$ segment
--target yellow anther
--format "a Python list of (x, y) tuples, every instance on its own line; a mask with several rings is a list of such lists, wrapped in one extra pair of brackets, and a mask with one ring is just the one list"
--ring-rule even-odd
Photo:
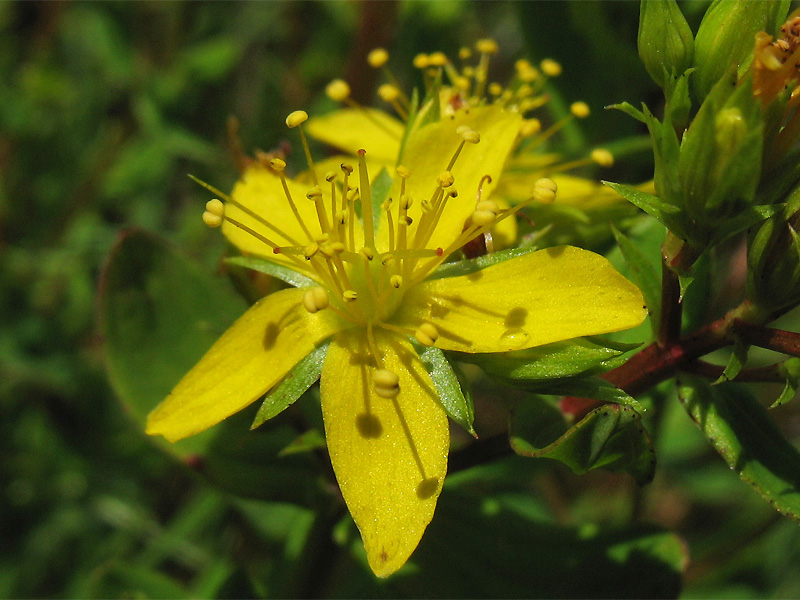
[(390, 277), (389, 281), (393, 288), (399, 288), (402, 286), (403, 280), (402, 276), (400, 275), (395, 274)]
[(423, 53), (420, 53), (414, 57), (412, 62), (413, 66), (419, 69), (424, 69), (430, 66), (430, 61), (428, 55)]
[(329, 297), (327, 291), (321, 287), (315, 287), (306, 291), (303, 297), (303, 305), (309, 313), (313, 314), (326, 308), (329, 304)]
[(591, 160), (597, 164), (604, 167), (611, 167), (614, 163), (614, 156), (609, 150), (601, 148), (592, 150), (590, 154)]
[(304, 257), (308, 260), (315, 256), (320, 249), (320, 247), (317, 243), (313, 243), (305, 248), (303, 252)]
[(322, 196), (322, 192), (319, 186), (314, 186), (306, 193), (306, 197), (310, 200), (314, 200)]
[(488, 200), (483, 200), (478, 202), (476, 206), (476, 211), (488, 211), (492, 212), (496, 214), (499, 210), (498, 206), (494, 201)]
[(381, 261), (381, 265), (386, 266), (391, 265), (395, 263), (395, 259), (391, 254), (387, 254), (382, 256)]
[(518, 98), (524, 98), (531, 95), (533, 91), (532, 87), (527, 83), (522, 85), (517, 89), (516, 94)]
[(461, 47), (458, 54), (459, 58), (459, 59), (464, 60), (469, 59), (472, 55), (472, 51), (470, 48), (466, 47)]
[(570, 111), (575, 117), (580, 118), (584, 118), (588, 117), (590, 113), (590, 109), (588, 105), (584, 102), (576, 102), (570, 105)]
[(224, 205), (222, 201), (218, 199), (212, 199), (206, 203), (205, 208), (206, 211), (215, 215), (222, 217), (224, 214)]
[(472, 213), (471, 219), (474, 224), (480, 227), (486, 226), (491, 224), (495, 221), (496, 215), (494, 212), (485, 210), (477, 210)]
[(308, 115), (305, 111), (297, 110), (289, 114), (286, 119), (286, 125), (290, 128), (294, 128), (300, 125), (308, 119)]
[(392, 102), (398, 98), (401, 94), (400, 90), (396, 86), (392, 84), (387, 83), (380, 86), (377, 91), (378, 95), (383, 101), (388, 102)]
[(325, 90), (328, 97), (335, 101), (340, 102), (346, 99), (350, 96), (350, 87), (343, 79), (335, 79), (328, 84)]
[(543, 59), (540, 64), (541, 70), (549, 77), (556, 77), (560, 75), (562, 71), (562, 66), (556, 61), (552, 59)]
[(270, 160), (270, 167), (275, 171), (279, 173), (283, 172), (286, 167), (286, 162), (283, 160), (278, 158), (274, 158)]
[(385, 369), (376, 369), (373, 373), (373, 385), (376, 394), (382, 398), (391, 399), (396, 398), (400, 391), (399, 378), (394, 372)]
[(432, 346), (439, 337), (438, 329), (432, 324), (427, 322), (421, 324), (415, 332), (414, 336), (419, 343), (425, 346)]
[(398, 165), (396, 169), (396, 171), (397, 175), (403, 179), (408, 179), (406, 178), (410, 177), (411, 173), (409, 169), (402, 165)]
[(372, 249), (366, 247), (362, 247), (360, 251), (359, 251), (361, 255), (365, 257), (368, 261), (372, 261), (374, 257), (374, 253)]
[(429, 66), (444, 66), (449, 62), (446, 56), (443, 52), (435, 52), (428, 56)]
[(350, 164), (345, 163), (341, 163), (340, 167), (343, 172), (349, 175), (353, 173), (354, 169)]
[(450, 171), (445, 171), (437, 176), (437, 182), (441, 188), (447, 188), (454, 184), (454, 177)]
[(496, 54), (499, 49), (498, 45), (495, 40), (488, 38), (484, 38), (486, 39), (481, 39), (476, 42), (476, 50), (481, 53), (488, 54)]
[(315, 241), (319, 244), (322, 244), (328, 241), (330, 237), (328, 233), (323, 233), (323, 234), (316, 238), (315, 237)]
[(343, 292), (343, 296), (342, 296), (344, 301), (351, 302), (357, 300), (358, 296), (357, 292), (354, 290), (347, 290)]
[(448, 195), (452, 198), (454, 198), (458, 196), (458, 193), (457, 189), (453, 188), (448, 192)]
[(469, 78), (464, 76), (460, 76), (455, 79), (455, 86), (459, 89), (465, 91), (469, 89), (471, 83)]
[(367, 57), (367, 61), (370, 66), (374, 68), (380, 68), (388, 62), (389, 56), (388, 52), (382, 48), (375, 48), (369, 53)]
[(220, 226), (224, 220), (222, 215), (214, 213), (207, 210), (202, 213), (202, 219), (205, 225), (212, 228), (215, 228)]
[(463, 77), (464, 76), (468, 78), (474, 77), (475, 73), (475, 69), (473, 67), (469, 66), (465, 66), (462, 70)]
[(405, 194), (401, 196), (400, 201), (400, 207), (405, 210), (407, 210), (412, 206), (413, 202), (413, 198), (408, 195)]
[(514, 65), (515, 69), (518, 73), (529, 69), (533, 68), (531, 63), (526, 59), (523, 58), (516, 60)]
[(534, 185), (533, 198), (538, 202), (546, 204), (552, 203), (555, 199), (557, 190), (557, 185), (553, 180), (546, 178), (540, 178)]
[(337, 224), (338, 222), (341, 226), (347, 223), (348, 215), (348, 211), (346, 210), (341, 210), (337, 212), (336, 218)]
[(341, 254), (345, 249), (345, 245), (341, 242), (333, 242), (335, 243), (325, 244), (320, 247), (320, 252), (328, 258), (332, 258), (336, 255)]
[(480, 142), (480, 134), (476, 131), (472, 129), (467, 126), (461, 126), (457, 129), (457, 133), (462, 136), (465, 141), (469, 143), (476, 144)]
[(504, 89), (502, 85), (496, 82), (489, 83), (488, 90), (489, 94), (496, 97), (502, 95)]
[(325, 176), (325, 180), (330, 183), (330, 182), (334, 181), (337, 175), (335, 171), (328, 171)]
[(522, 137), (529, 137), (535, 135), (541, 131), (542, 127), (540, 120), (535, 118), (530, 119), (526, 119), (522, 121), (519, 132)]

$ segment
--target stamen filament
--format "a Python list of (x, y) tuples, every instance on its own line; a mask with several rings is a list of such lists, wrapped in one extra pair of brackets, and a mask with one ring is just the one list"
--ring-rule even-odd
[(362, 206), (362, 217), (365, 240), (365, 247), (374, 249), (375, 245), (374, 240), (374, 234), (373, 213), (371, 189), (366, 165), (365, 152), (362, 148), (358, 152), (361, 206)]
[(315, 164), (312, 157), (307, 139), (301, 123), (297, 126), (300, 134), (302, 147), (303, 147), (309, 170), (312, 176), (313, 181), (315, 185), (318, 185), (318, 180), (316, 172)]
[(309, 242), (314, 242), (314, 238), (301, 217), (292, 198), (283, 171), (280, 174), (280, 179), (287, 199), (294, 216), (308, 238)]

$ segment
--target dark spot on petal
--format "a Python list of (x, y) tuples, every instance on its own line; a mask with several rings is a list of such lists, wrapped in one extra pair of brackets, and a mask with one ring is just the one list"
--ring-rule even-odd
[(382, 426), (378, 418), (370, 414), (363, 413), (358, 415), (356, 419), (356, 424), (359, 431), (364, 438), (379, 438), (382, 432)]
[(418, 498), (422, 499), (426, 499), (431, 497), (438, 490), (439, 484), (439, 478), (429, 478), (424, 480), (418, 485), (416, 490)]

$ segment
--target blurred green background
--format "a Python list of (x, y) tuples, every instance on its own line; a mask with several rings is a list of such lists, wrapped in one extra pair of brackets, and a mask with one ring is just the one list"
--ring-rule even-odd
[[(516, 58), (556, 58), (565, 68), (555, 87), (564, 103), (584, 99), (595, 111), (588, 124), (562, 142), (574, 151), (642, 132), (630, 117), (600, 107), (623, 100), (658, 105), (659, 96), (636, 54), (637, 2), (444, 2), (0, 2), (0, 472), (2, 484), (0, 597), (570, 596), (675, 595), (674, 580), (642, 587), (649, 567), (620, 557), (617, 571), (598, 559), (591, 569), (593, 549), (627, 556), (623, 538), (606, 543), (603, 532), (632, 523), (659, 544), (659, 527), (678, 532), (681, 542), (665, 549), (680, 568), (684, 597), (800, 597), (800, 528), (781, 517), (725, 467), (674, 401), (669, 404), (656, 434), (660, 465), (655, 482), (639, 492), (628, 476), (597, 472), (577, 478), (556, 462), (511, 458), (453, 475), (408, 576), (378, 583), (362, 566), (351, 522), (340, 507), (329, 513), (285, 498), (243, 500), (209, 483), (161, 449), (124, 410), (108, 383), (97, 319), (96, 283), (106, 257), (121, 232), (133, 226), (164, 236), (213, 272), (225, 247), (221, 236), (204, 228), (199, 217), (208, 194), (186, 176), (189, 172), (227, 191), (238, 175), (226, 147), (226, 121), (236, 115), (245, 151), (276, 148), (285, 138), (284, 115), (297, 108), (319, 113), (334, 107), (320, 92), (331, 78), (344, 76), (361, 102), (372, 105), (378, 74), (364, 65), (365, 54), (376, 45), (389, 48), (393, 71), (409, 87), (419, 82), (410, 61), (416, 53), (443, 50), (451, 56), (480, 37), (493, 36), (502, 46), (493, 71), (501, 82)], [(650, 155), (643, 151), (616, 165), (608, 179), (637, 182), (651, 176)], [(479, 550), (500, 529), (516, 535), (494, 542), (514, 555), (486, 563)], [(708, 3), (692, 0), (681, 5), (695, 26)], [(800, 432), (800, 414), (796, 408), (782, 412), (787, 431)], [(554, 576), (517, 578), (533, 563)], [(581, 589), (569, 581), (570, 570), (580, 569), (589, 582)], [(552, 557), (574, 557), (575, 563), (549, 563)], [(235, 422), (244, 437), (248, 422)]]

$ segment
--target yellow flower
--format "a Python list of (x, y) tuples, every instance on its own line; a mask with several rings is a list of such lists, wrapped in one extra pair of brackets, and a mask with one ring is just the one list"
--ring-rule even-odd
[[(473, 56), (471, 49), (463, 48), (459, 55), (462, 65), (456, 65), (440, 52), (417, 56), (413, 64), (423, 71), (426, 86), (425, 97), (417, 109), (399, 87), (396, 79), (386, 66), (389, 56), (383, 48), (370, 53), (369, 64), (384, 71), (389, 81), (378, 88), (379, 98), (392, 105), (400, 120), (380, 110), (359, 106), (350, 96), (348, 84), (338, 79), (329, 85), (327, 91), (331, 99), (344, 103), (349, 107), (310, 120), (307, 127), (309, 135), (352, 156), (361, 148), (366, 148), (373, 173), (377, 173), (380, 165), (393, 167), (402, 160), (404, 133), (432, 120), (451, 117), (478, 107), (492, 105), (519, 116), (517, 134), (502, 171), (493, 199), (502, 209), (520, 203), (531, 196), (535, 181), (542, 177), (551, 177), (559, 186), (558, 204), (580, 211), (598, 209), (623, 202), (622, 196), (598, 182), (562, 173), (591, 164), (609, 167), (615, 160), (607, 149), (595, 149), (584, 159), (564, 162), (558, 154), (542, 152), (546, 142), (570, 121), (588, 117), (590, 109), (583, 101), (573, 103), (567, 116), (544, 129), (540, 120), (531, 115), (549, 103), (550, 95), (544, 90), (547, 82), (561, 73), (561, 64), (551, 59), (542, 60), (538, 68), (523, 58), (515, 62), (515, 74), (506, 86), (489, 81), (489, 57), (499, 50), (494, 40), (484, 39), (476, 42), (477, 64), (465, 62)], [(495, 249), (513, 245), (517, 235), (515, 219), (506, 219), (491, 230)]]
[[(287, 178), (283, 160), (251, 164), (225, 203), (212, 199), (203, 218), (211, 226), (221, 225), (226, 237), (243, 252), (258, 255), (304, 274), (311, 283), (269, 295), (250, 308), (220, 339), (149, 416), (146, 432), (175, 440), (198, 433), (251, 404), (283, 379), (304, 356), (331, 340), (321, 373), (321, 401), (328, 449), (342, 495), (362, 536), (369, 564), (377, 576), (387, 576), (402, 566), (413, 552), (431, 518), (444, 481), (449, 445), (448, 420), (432, 381), (415, 348), (429, 346), (460, 352), (500, 352), (629, 328), (645, 319), (642, 294), (597, 254), (568, 246), (524, 253), (474, 273), (446, 278), (436, 271), (459, 248), (511, 213), (487, 199), (517, 136), (520, 116), (489, 106), (420, 127), (407, 139), (404, 158), (384, 202), (369, 179), (365, 153), (360, 151), (357, 168), (343, 163), (337, 172), (319, 173), (310, 156), (307, 183)], [(556, 188), (550, 180), (541, 180), (531, 201), (552, 199)], [(298, 110), (286, 122), (298, 127), (307, 116)]]

